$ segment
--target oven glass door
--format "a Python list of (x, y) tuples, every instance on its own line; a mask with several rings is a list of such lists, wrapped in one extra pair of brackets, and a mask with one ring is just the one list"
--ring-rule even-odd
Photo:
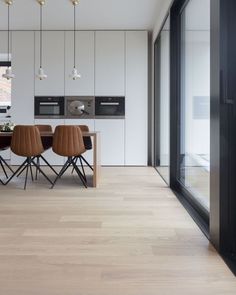
[(59, 116), (60, 114), (60, 107), (59, 103), (53, 103), (41, 102), (39, 105), (39, 114), (42, 115), (55, 115)]
[(124, 97), (114, 98), (106, 98), (108, 97), (103, 98), (97, 97), (96, 99), (95, 108), (96, 109), (95, 111), (97, 116), (110, 116), (114, 117), (119, 116), (125, 116), (125, 99)]

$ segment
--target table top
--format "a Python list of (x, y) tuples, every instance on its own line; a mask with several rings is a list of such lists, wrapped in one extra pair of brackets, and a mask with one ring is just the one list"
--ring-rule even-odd
[[(98, 134), (100, 134), (100, 132), (98, 131), (90, 131), (88, 132), (82, 132), (82, 135), (85, 136), (94, 136)], [(0, 137), (10, 137), (12, 136), (13, 132), (1, 132), (0, 130)], [(54, 133), (52, 132), (40, 132), (40, 135), (44, 137), (52, 137)]]

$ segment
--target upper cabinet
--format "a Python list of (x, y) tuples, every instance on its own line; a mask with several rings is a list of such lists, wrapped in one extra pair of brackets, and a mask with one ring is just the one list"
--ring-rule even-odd
[(36, 33), (35, 44), (35, 95), (64, 95), (65, 91), (65, 82), (64, 84), (65, 68), (64, 63), (65, 57), (65, 32), (57, 31), (44, 31), (43, 34), (43, 67), (45, 72), (48, 76), (47, 79), (41, 81), (36, 77), (40, 64), (39, 60), (40, 54), (39, 47), (40, 49), (40, 43), (39, 32)]
[(76, 67), (78, 71), (81, 75), (81, 79), (73, 80), (71, 77), (72, 70), (74, 66), (74, 36), (73, 32), (66, 32), (65, 37), (65, 94), (69, 96), (74, 95), (76, 96), (81, 95), (94, 96), (94, 32), (85, 31), (81, 31), (76, 33)]
[(113, 95), (116, 96), (121, 95), (125, 95), (125, 32), (115, 31), (100, 31), (95, 33), (95, 95), (99, 96), (100, 95), (109, 96)]

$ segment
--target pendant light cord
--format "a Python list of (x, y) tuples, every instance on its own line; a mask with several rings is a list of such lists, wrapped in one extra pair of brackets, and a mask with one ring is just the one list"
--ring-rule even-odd
[(74, 3), (74, 68), (76, 68), (76, 6)]
[(8, 3), (8, 62), (10, 62), (10, 6)]
[(43, 43), (42, 38), (42, 5), (40, 5), (40, 68), (42, 68), (42, 47), (43, 49), (42, 45), (42, 41)]

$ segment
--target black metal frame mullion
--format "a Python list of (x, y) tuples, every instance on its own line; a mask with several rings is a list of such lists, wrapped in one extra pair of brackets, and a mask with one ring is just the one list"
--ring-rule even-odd
[(170, 65), (171, 69), (170, 86), (170, 135), (170, 186), (178, 198), (206, 235), (209, 236), (209, 214), (205, 208), (195, 199), (179, 180), (181, 149), (180, 151), (181, 142), (181, 68), (181, 15), (189, 0), (176, 0), (173, 5), (170, 12), (171, 29), (170, 42)]

